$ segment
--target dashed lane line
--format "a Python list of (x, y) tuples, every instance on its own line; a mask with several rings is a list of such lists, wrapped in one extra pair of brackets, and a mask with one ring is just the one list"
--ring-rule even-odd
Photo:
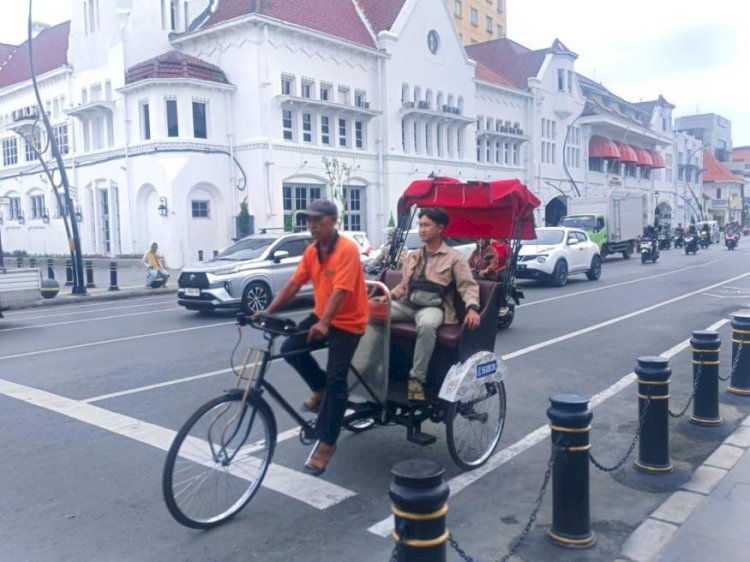
[[(165, 300), (153, 298), (150, 302), (142, 304), (131, 304), (116, 306), (110, 306), (93, 310), (73, 311), (63, 312), (33, 316), (20, 316), (14, 313), (10, 319), (20, 320), (24, 321), (48, 318), (75, 316), (87, 314), (95, 314), (101, 312), (106, 312), (116, 310), (128, 310), (147, 307), (152, 307), (156, 305), (163, 305), (173, 303), (178, 306), (174, 300)], [(120, 302), (127, 303), (131, 303), (135, 300), (145, 300), (143, 299), (126, 299)], [(74, 308), (78, 309), (86, 305), (81, 305)]]
[[(173, 299), (165, 299), (168, 295), (151, 296), (122, 299), (118, 301), (106, 300), (99, 302), (94, 302), (86, 303), (74, 301), (70, 301), (70, 306), (76, 309), (111, 306), (113, 302), (117, 302), (128, 303), (141, 302), (145, 301), (156, 302), (168, 302), (172, 301), (176, 302), (175, 296), (171, 295)], [(15, 309), (8, 311), (13, 313), (13, 317), (20, 317), (26, 314), (38, 314), (40, 311), (38, 306), (30, 309)], [(86, 297), (82, 296), (77, 298), (85, 299)], [(67, 304), (58, 306), (68, 307)], [(53, 309), (60, 310), (57, 306)], [(86, 312), (77, 312), (81, 314)]]
[[(157, 425), (42, 390), (0, 379), (0, 394), (65, 416), (124, 437), (140, 442), (164, 451), (168, 451), (177, 432)], [(272, 463), (263, 482), (264, 487), (280, 493), (320, 510), (326, 509), (354, 496), (355, 492), (319, 478)], [(191, 458), (196, 462), (205, 463), (203, 459)], [(243, 477), (238, 472), (234, 476)]]
[(8, 328), (0, 328), (0, 333), (11, 332), (36, 328), (43, 328), (91, 322), (138, 316), (150, 314), (176, 312), (181, 312), (180, 310), (173, 307), (170, 308), (160, 309), (131, 313), (116, 315), (112, 315), (101, 317), (92, 317), (83, 319), (37, 324)]
[[(486, 464), (470, 472), (461, 473), (448, 481), (451, 497), (475, 482), (540, 442), (549, 437), (550, 433), (549, 426), (545, 424), (539, 427), (508, 447), (498, 452), (489, 459)], [(593, 396), (589, 403), (591, 408), (597, 407), (629, 386), (637, 380), (637, 375), (632, 371), (609, 387)], [(389, 536), (394, 526), (393, 516), (389, 516), (368, 528), (370, 533), (383, 537)], [(662, 353), (661, 357), (670, 359), (691, 346), (690, 339), (686, 339)], [(707, 330), (717, 330), (731, 320), (723, 319), (708, 327)]]

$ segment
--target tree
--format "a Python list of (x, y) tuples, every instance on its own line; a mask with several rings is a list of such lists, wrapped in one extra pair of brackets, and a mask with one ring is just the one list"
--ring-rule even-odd
[(331, 157), (323, 156), (322, 159), (328, 180), (332, 202), (336, 205), (338, 212), (338, 217), (337, 228), (342, 228), (344, 216), (346, 209), (346, 199), (344, 191), (344, 185), (350, 178), (352, 169), (349, 165), (340, 161), (335, 157)]
[(389, 219), (387, 225), (390, 228), (394, 228), (395, 226), (395, 222), (394, 217), (392, 212), (391, 210), (389, 217)]

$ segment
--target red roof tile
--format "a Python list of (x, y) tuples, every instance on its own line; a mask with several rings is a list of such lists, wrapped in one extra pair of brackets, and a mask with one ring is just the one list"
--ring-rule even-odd
[(524, 90), (528, 88), (528, 79), (537, 75), (549, 49), (533, 51), (506, 38), (503, 38), (466, 46), (466, 51), (470, 58), (485, 65), (493, 72), (514, 86)]
[(358, 44), (375, 48), (375, 42), (366, 25), (356, 8), (352, 0), (220, 0), (215, 11), (201, 28), (208, 27), (250, 14), (258, 14), (327, 34)]
[(475, 78), (506, 87), (515, 87), (512, 83), (493, 71), (481, 62), (477, 62), (475, 70)]
[(703, 150), (703, 168), (704, 172), (703, 177), (704, 182), (733, 181), (741, 182), (744, 181), (736, 176), (710, 152)]
[(750, 161), (750, 146), (743, 146), (741, 147), (735, 147), (732, 152), (732, 161)]
[(228, 81), (224, 73), (219, 67), (192, 56), (173, 50), (133, 66), (126, 70), (125, 84), (131, 84), (139, 81), (151, 79), (180, 79), (189, 78), (227, 84)]
[[(37, 37), (33, 40), (35, 73), (39, 76), (68, 64), (67, 57), (70, 22), (64, 22), (41, 31)], [(27, 41), (15, 49), (15, 51), (0, 69), (0, 88), (27, 81), (31, 78), (29, 63), (28, 46)]]
[(369, 22), (373, 30), (376, 35), (382, 31), (386, 30), (390, 30), (396, 19), (404, 6), (406, 0), (356, 0), (360, 8)]

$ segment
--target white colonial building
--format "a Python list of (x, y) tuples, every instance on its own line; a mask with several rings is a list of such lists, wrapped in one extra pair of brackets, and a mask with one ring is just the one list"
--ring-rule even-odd
[[(225, 246), (236, 234), (234, 218), (245, 199), (256, 228), (293, 228), (296, 212), (314, 198), (330, 196), (330, 175), (323, 158), (335, 158), (344, 174), (347, 229), (366, 230), (377, 243), (403, 189), (413, 180), (432, 174), (466, 179), (519, 178), (537, 192), (544, 203), (536, 223), (555, 222), (564, 212), (567, 198), (603, 193), (614, 188), (644, 190), (652, 196), (652, 213), (677, 221), (688, 217), (679, 178), (701, 154), (672, 129), (671, 105), (661, 98), (650, 104), (630, 104), (575, 72), (576, 55), (557, 39), (548, 49), (531, 50), (504, 38), (463, 48), (447, 3), (412, 0), (327, 0), (314, 13), (297, 0), (240, 2), (229, 0), (88, 0), (74, 3), (73, 21), (39, 31), (34, 40), (36, 68), (44, 106), (52, 121), (74, 192), (84, 254), (141, 254), (153, 240), (158, 242), (174, 268)], [(65, 254), (67, 241), (54, 191), (35, 158), (32, 139), (21, 139), (17, 122), (37, 112), (25, 46), (0, 45), (0, 120), (5, 128), (1, 135), (0, 196), (11, 197), (0, 227), (5, 250)]]

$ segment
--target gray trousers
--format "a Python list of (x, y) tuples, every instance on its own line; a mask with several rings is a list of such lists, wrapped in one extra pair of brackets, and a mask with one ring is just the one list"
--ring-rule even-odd
[(435, 347), (437, 330), (442, 326), (444, 318), (444, 311), (440, 308), (435, 307), (415, 308), (398, 301), (393, 301), (391, 307), (391, 322), (415, 321), (417, 333), (413, 359), (413, 365), (410, 371), (410, 378), (414, 378), (425, 384), (428, 366)]

